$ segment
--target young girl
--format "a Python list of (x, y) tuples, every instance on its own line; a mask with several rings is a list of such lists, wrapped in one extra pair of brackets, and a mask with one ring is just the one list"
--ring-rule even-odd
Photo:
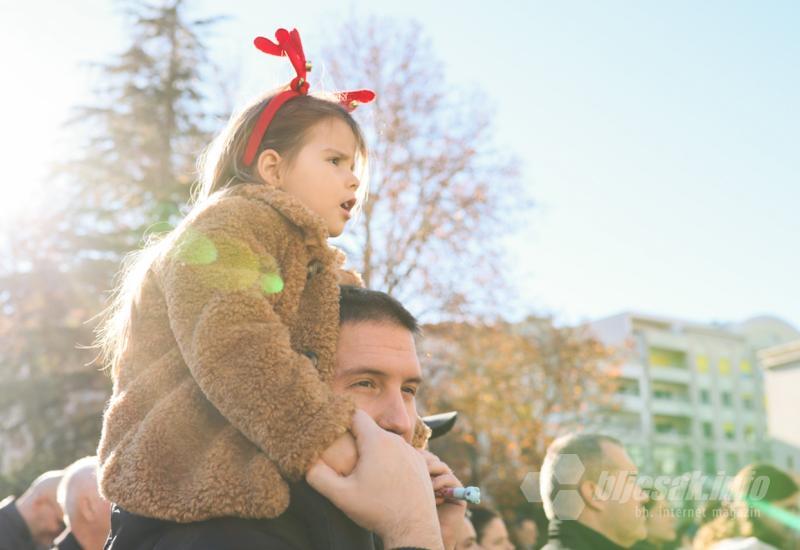
[[(100, 339), (112, 368), (113, 395), (105, 413), (99, 452), (102, 490), (107, 498), (129, 513), (186, 523), (215, 517), (268, 518), (282, 514), (289, 502), (288, 482), (299, 480), (319, 457), (345, 474), (355, 463), (355, 448), (347, 431), (355, 408), (349, 399), (334, 394), (330, 387), (338, 333), (338, 300), (343, 254), (327, 244), (327, 237), (340, 235), (366, 192), (354, 172), (366, 159), (366, 145), (356, 122), (341, 104), (307, 95), (306, 64), (298, 34), (280, 29), (275, 44), (260, 37), (255, 44), (266, 53), (288, 56), (298, 74), (287, 90), (259, 100), (236, 117), (209, 150), (201, 190), (191, 213), (168, 237), (139, 253), (125, 276)], [(370, 101), (372, 92), (341, 93), (349, 108), (354, 100)], [(421, 447), (427, 434), (418, 420), (414, 444)]]

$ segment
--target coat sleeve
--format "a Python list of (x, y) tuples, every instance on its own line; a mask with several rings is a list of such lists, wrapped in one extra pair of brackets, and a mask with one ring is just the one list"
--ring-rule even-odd
[(281, 270), (281, 258), (288, 244), (288, 236), (278, 214), (242, 198), (226, 198), (204, 212), (189, 224), (160, 262), (160, 279), (167, 306), (170, 325), (181, 353), (199, 388), (214, 407), (248, 439), (261, 449), (288, 480), (299, 479), (327, 447), (350, 426), (354, 405), (345, 397), (335, 395), (329, 385), (323, 381), (310, 358), (293, 350), (288, 328), (273, 307), (285, 284)]

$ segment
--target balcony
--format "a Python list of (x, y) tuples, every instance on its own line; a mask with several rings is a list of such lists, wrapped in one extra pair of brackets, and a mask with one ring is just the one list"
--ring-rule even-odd
[[(653, 416), (653, 431), (655, 439), (660, 442), (676, 444), (686, 442), (691, 439), (692, 433), (691, 418), (687, 416), (673, 415), (665, 415), (657, 414)], [(689, 412), (684, 409), (683, 414)]]
[(648, 345), (652, 347), (671, 349), (686, 352), (688, 348), (687, 343), (687, 339), (685, 335), (665, 331), (649, 330), (642, 330), (642, 332)]
[(691, 413), (693, 409), (692, 405), (688, 398), (668, 397), (658, 397), (654, 396), (652, 399), (651, 408), (653, 414), (662, 415), (673, 415), (677, 416)]
[(651, 366), (649, 372), (652, 380), (689, 384), (691, 381), (691, 372), (686, 368), (678, 366)]

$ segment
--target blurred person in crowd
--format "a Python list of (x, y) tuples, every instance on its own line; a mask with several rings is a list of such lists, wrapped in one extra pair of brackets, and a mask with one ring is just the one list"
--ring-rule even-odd
[(800, 520), (798, 514), (800, 507), (800, 489), (796, 481), (787, 473), (771, 465), (765, 464), (751, 464), (739, 471), (731, 483), (731, 501), (728, 505), (730, 513), (720, 515), (700, 528), (694, 542), (694, 549), (699, 550), (787, 550), (794, 547), (797, 541), (796, 526)]
[(676, 520), (673, 512), (664, 496), (655, 489), (645, 489), (648, 499), (644, 504), (645, 521), (647, 534), (646, 538), (636, 543), (632, 548), (636, 550), (666, 550), (671, 547), (671, 543), (677, 539)]
[(510, 540), (506, 526), (501, 516), (495, 511), (485, 507), (476, 506), (470, 509), (470, 518), (474, 527), (477, 537), (478, 544), (481, 550), (515, 550)]
[(456, 541), (455, 550), (480, 550), (480, 547), (477, 542), (477, 535), (474, 527), (469, 517), (469, 513), (463, 517), (463, 522)]
[[(545, 550), (615, 550), (629, 548), (637, 541), (646, 537), (646, 531), (643, 505), (647, 497), (637, 482), (638, 470), (620, 442), (612, 437), (595, 434), (570, 434), (558, 438), (548, 447), (540, 475), (540, 489), (546, 515), (550, 522), (548, 531), (549, 541)], [(562, 485), (558, 478), (570, 480)]]
[(538, 534), (538, 527), (534, 519), (528, 516), (522, 515), (517, 518), (514, 528), (514, 537), (515, 545), (517, 550), (533, 550), (537, 548)]
[(56, 497), (57, 489), (62, 476), (62, 471), (50, 471), (39, 476), (19, 498), (9, 497), (0, 502), (0, 550), (38, 550), (49, 547), (57, 536), (63, 531), (62, 512)]
[(694, 537), (698, 530), (698, 525), (693, 521), (687, 521), (679, 526), (677, 530), (676, 542), (675, 546), (676, 550), (692, 550)]
[(721, 515), (729, 513), (729, 511), (722, 500), (718, 499), (709, 499), (700, 506), (698, 515), (700, 520), (699, 524), (703, 525), (712, 521)]
[(99, 494), (97, 479), (98, 460), (95, 455), (78, 460), (64, 470), (64, 475), (59, 485), (57, 495), (58, 501), (64, 512), (64, 517), (67, 529), (56, 541), (55, 548), (59, 550), (102, 550), (110, 531), (111, 504)]

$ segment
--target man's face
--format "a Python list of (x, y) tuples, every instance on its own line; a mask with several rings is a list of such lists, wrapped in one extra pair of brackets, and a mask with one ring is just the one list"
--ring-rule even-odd
[(643, 505), (648, 497), (637, 483), (638, 469), (622, 447), (606, 442), (602, 442), (605, 468), (613, 482), (606, 487), (597, 487), (598, 495), (592, 500), (602, 516), (603, 534), (618, 544), (627, 547), (646, 537), (646, 520)]
[(384, 321), (346, 322), (340, 329), (333, 388), (335, 392), (350, 395), (358, 407), (368, 413), (383, 429), (401, 435), (408, 443), (412, 441), (417, 415), (415, 397), (421, 383), (421, 370), (412, 333), (401, 325)]
[(35, 506), (35, 513), (33, 525), (29, 526), (35, 542), (49, 547), (53, 541), (64, 529), (65, 525), (63, 521), (63, 512), (54, 498), (44, 497), (37, 499)]
[(535, 522), (531, 519), (525, 519), (518, 524), (517, 531), (517, 538), (522, 545), (533, 546), (537, 541), (538, 530)]

